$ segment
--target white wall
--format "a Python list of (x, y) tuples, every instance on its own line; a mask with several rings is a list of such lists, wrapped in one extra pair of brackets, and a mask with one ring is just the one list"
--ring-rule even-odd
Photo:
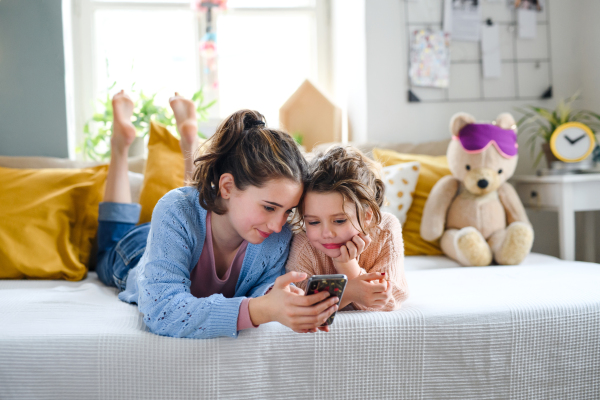
[[(499, 113), (507, 111), (518, 117), (514, 111), (515, 107), (533, 103), (529, 101), (458, 102), (446, 103), (407, 103), (408, 82), (407, 35), (404, 0), (367, 0), (365, 12), (367, 65), (366, 70), (367, 112), (367, 133), (369, 141), (396, 142), (423, 142), (443, 139), (449, 137), (449, 119), (455, 112), (466, 111), (481, 120), (493, 120)], [(567, 97), (581, 89), (582, 97), (576, 106), (592, 109), (600, 113), (600, 34), (600, 24), (596, 21), (600, 15), (600, 0), (571, 1), (559, 0), (547, 0), (549, 4), (549, 13), (554, 99), (535, 103), (540, 106), (553, 108), (559, 98)], [(533, 251), (558, 256), (557, 217), (555, 213), (543, 212), (528, 212), (536, 233), (536, 239)], [(522, 150), (516, 174), (534, 174), (533, 163), (522, 136), (519, 141)], [(582, 218), (589, 217), (582, 214), (577, 216), (577, 259), (583, 259), (583, 245)], [(596, 215), (597, 223), (597, 242), (600, 249), (600, 216)], [(595, 258), (600, 262), (600, 250)]]
[(331, 0), (332, 78), (332, 89), (334, 101), (342, 108), (343, 120), (348, 125), (343, 127), (343, 136), (347, 132), (353, 141), (364, 141), (368, 140), (367, 133), (367, 80), (366, 69), (367, 65), (366, 54), (365, 0)]
[(600, 113), (600, 25), (597, 18), (600, 17), (600, 1), (596, 0), (582, 0), (580, 25), (583, 27), (580, 39), (582, 80), (585, 84), (583, 91), (583, 107)]
[[(582, 108), (594, 111), (600, 114), (600, 24), (598, 24), (598, 18), (600, 15), (600, 1), (596, 0), (582, 0), (579, 23), (581, 27), (581, 35), (579, 38), (581, 57), (580, 56), (582, 88)], [(579, 213), (577, 221), (578, 228), (582, 226), (584, 218), (595, 218), (596, 226), (595, 232), (596, 252), (596, 262), (600, 262), (600, 212), (593, 213)], [(582, 259), (582, 255), (584, 251), (583, 244), (585, 239), (583, 229), (577, 229), (577, 255), (578, 259)]]
[[(408, 46), (404, 0), (369, 0), (366, 5), (367, 59), (367, 106), (368, 136), (371, 141), (422, 142), (443, 139), (449, 137), (449, 119), (455, 112), (464, 111), (471, 113), (478, 119), (491, 121), (501, 112), (512, 112), (515, 116), (514, 107), (533, 103), (529, 101), (500, 101), (436, 103), (407, 103), (408, 79)], [(569, 2), (562, 0), (550, 0), (549, 8), (554, 98), (567, 97), (574, 93), (583, 86), (582, 76), (580, 43), (582, 35), (580, 19), (582, 7), (579, 2)], [(532, 164), (527, 153), (522, 152), (518, 173), (533, 173)], [(536, 102), (540, 106), (554, 107), (556, 100)], [(586, 0), (592, 3), (600, 3), (596, 0)]]

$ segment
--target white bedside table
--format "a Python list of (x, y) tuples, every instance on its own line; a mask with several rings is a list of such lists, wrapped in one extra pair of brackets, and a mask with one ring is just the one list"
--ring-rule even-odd
[[(559, 231), (560, 258), (567, 260), (575, 260), (575, 212), (600, 210), (600, 174), (578, 174), (576, 175), (533, 176), (515, 176), (511, 180), (525, 207), (539, 210), (558, 211)], [(585, 261), (595, 262), (595, 240), (594, 233), (595, 229), (594, 212), (588, 212), (584, 221), (585, 239)]]

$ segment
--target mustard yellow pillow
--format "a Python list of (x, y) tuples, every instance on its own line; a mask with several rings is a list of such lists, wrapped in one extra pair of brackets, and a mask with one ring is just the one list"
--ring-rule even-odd
[(145, 168), (143, 182), (140, 194), (141, 215), (139, 223), (150, 222), (153, 210), (156, 204), (166, 193), (176, 188), (184, 186), (184, 158), (179, 145), (179, 140), (171, 134), (169, 130), (163, 125), (155, 122), (151, 122), (148, 146), (148, 157)]
[(409, 154), (398, 153), (392, 150), (374, 149), (373, 154), (375, 159), (383, 164), (384, 167), (401, 163), (416, 161), (420, 163), (421, 167), (414, 195), (412, 204), (407, 214), (406, 222), (402, 225), (405, 251), (405, 255), (441, 255), (442, 253), (438, 242), (428, 242), (421, 238), (420, 233), (420, 226), (423, 209), (428, 196), (435, 183), (442, 177), (451, 173), (448, 167), (446, 156), (433, 156)]
[(101, 165), (96, 167), (80, 169), (22, 169), (0, 168), (0, 178), (2, 194), (0, 200), (0, 278), (19, 279), (23, 278), (80, 280), (85, 277), (92, 247), (97, 232), (98, 205), (103, 196), (108, 165)]

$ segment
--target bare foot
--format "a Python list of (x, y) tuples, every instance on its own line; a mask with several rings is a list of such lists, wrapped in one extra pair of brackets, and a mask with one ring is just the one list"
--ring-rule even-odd
[(136, 137), (136, 131), (131, 121), (131, 117), (133, 112), (133, 103), (129, 96), (122, 90), (112, 98), (113, 114), (113, 132), (111, 138), (111, 159), (106, 180), (104, 202), (127, 203), (131, 203), (131, 194), (129, 185), (127, 152), (129, 147)]
[(168, 100), (175, 116), (178, 131), (181, 137), (180, 146), (185, 155), (192, 153), (196, 148), (198, 143), (197, 128), (197, 117), (195, 104), (190, 100), (180, 96), (178, 92), (175, 92), (175, 95)]
[(126, 151), (135, 138), (136, 134), (135, 128), (131, 122), (131, 118), (134, 104), (128, 95), (122, 90), (113, 96), (112, 100), (113, 112), (113, 133), (111, 139), (111, 146), (113, 150)]

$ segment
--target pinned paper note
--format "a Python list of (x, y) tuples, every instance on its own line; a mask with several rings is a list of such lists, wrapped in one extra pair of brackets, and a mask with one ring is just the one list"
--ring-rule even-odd
[(529, 9), (519, 8), (517, 11), (517, 18), (519, 37), (521, 39), (535, 39), (536, 35), (537, 27), (537, 12)]
[(498, 25), (493, 24), (490, 22), (483, 26), (481, 34), (482, 36), (481, 44), (482, 54), (483, 74), (484, 78), (497, 78), (501, 77), (501, 57), (499, 33), (499, 29)]
[(481, 9), (479, 5), (479, 0), (452, 0), (452, 39), (458, 41), (470, 41), (475, 42), (480, 40), (481, 16)]
[(453, 0), (444, 0), (443, 19), (443, 28), (444, 32), (451, 33), (452, 33), (452, 22), (453, 14), (452, 10), (453, 10), (452, 4)]

